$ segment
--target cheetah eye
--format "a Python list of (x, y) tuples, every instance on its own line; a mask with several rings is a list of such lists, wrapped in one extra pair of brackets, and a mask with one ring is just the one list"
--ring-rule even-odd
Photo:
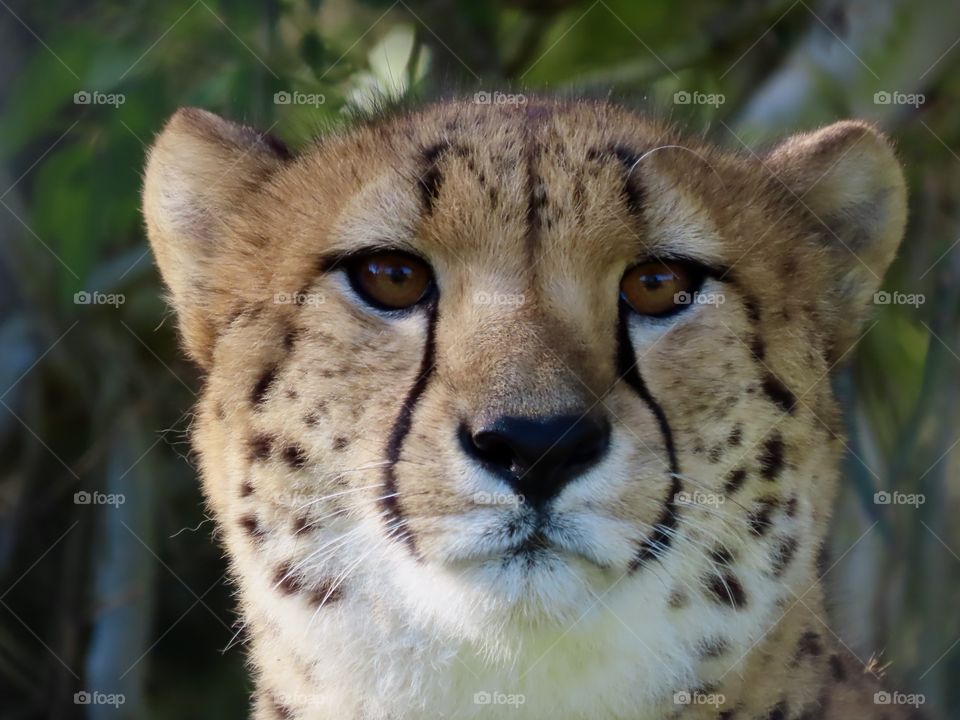
[(383, 310), (396, 310), (409, 308), (423, 301), (428, 295), (433, 285), (433, 275), (430, 266), (422, 260), (410, 254), (398, 251), (381, 251), (360, 255), (353, 259), (347, 267), (347, 276), (354, 290), (368, 303), (374, 307)]
[(622, 300), (635, 312), (641, 315), (656, 317), (668, 316), (690, 305), (692, 294), (696, 292), (703, 283), (705, 276), (704, 269), (694, 263), (675, 260), (655, 260), (643, 262), (628, 269), (621, 282), (620, 292)]

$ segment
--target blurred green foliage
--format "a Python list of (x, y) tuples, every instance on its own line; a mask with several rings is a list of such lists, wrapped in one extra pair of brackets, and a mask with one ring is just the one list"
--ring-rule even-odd
[[(137, 201), (146, 145), (176, 107), (193, 104), (272, 131), (295, 146), (371, 107), (375, 98), (423, 100), (453, 92), (516, 91), (614, 97), (737, 150), (844, 116), (867, 116), (892, 133), (906, 166), (912, 194), (909, 233), (887, 288), (924, 297), (922, 305), (881, 305), (838, 384), (850, 431), (847, 477), (832, 537), (837, 564), (826, 577), (837, 600), (832, 624), (865, 662), (879, 648), (897, 686), (925, 693), (932, 717), (960, 717), (960, 529), (957, 525), (960, 346), (960, 123), (956, 111), (960, 85), (960, 7), (952, 0), (677, 2), (518, 0), (511, 2), (348, 0), (173, 0), (166, 2), (103, 0), (11, 1), (0, 6), (0, 248), (0, 718), (74, 717), (229, 718), (243, 716), (248, 687), (221, 553), (211, 541), (186, 437), (199, 378), (181, 356), (142, 230)], [(74, 693), (87, 687), (125, 694), (120, 708), (74, 704)], [(884, 489), (924, 494), (920, 508), (876, 504), (873, 494)], [(121, 505), (77, 504), (76, 492), (123, 494)], [(875, 92), (923, 93), (915, 105), (876, 102)], [(695, 92), (723, 97), (714, 104), (676, 104), (675, 92)], [(77, 304), (80, 291), (123, 296), (115, 305)], [(112, 104), (80, 103), (78, 92), (123, 96)], [(282, 103), (283, 92), (314, 97), (308, 104)]]

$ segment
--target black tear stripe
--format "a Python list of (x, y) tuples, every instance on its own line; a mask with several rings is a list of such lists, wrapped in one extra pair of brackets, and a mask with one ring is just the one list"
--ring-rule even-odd
[(656, 418), (666, 450), (671, 478), (671, 486), (663, 504), (663, 510), (650, 535), (642, 544), (631, 565), (631, 570), (637, 569), (669, 547), (672, 539), (671, 534), (677, 524), (676, 497), (683, 487), (679, 478), (679, 469), (672, 432), (664, 410), (651, 394), (637, 367), (637, 363), (629, 334), (627, 311), (621, 306), (618, 326), (617, 359), (618, 373), (647, 405)]
[[(437, 303), (435, 299), (427, 308), (428, 329), (422, 361), (416, 378), (403, 404), (391, 431), (385, 452), (388, 464), (384, 471), (384, 498), (380, 500), (380, 506), (386, 514), (385, 520), (389, 531), (400, 526), (403, 521), (403, 514), (396, 492), (397, 485), (396, 465), (400, 458), (404, 441), (411, 429), (413, 414), (417, 403), (425, 391), (435, 368), (436, 342), (435, 334), (438, 312)], [(416, 557), (417, 553), (414, 538), (408, 527), (403, 527), (398, 536), (408, 545)]]

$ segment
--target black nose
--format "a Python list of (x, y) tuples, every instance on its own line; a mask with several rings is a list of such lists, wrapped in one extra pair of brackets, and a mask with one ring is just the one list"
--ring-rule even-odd
[(531, 505), (542, 505), (558, 494), (565, 485), (587, 470), (601, 459), (609, 446), (610, 426), (605, 419), (582, 415), (562, 415), (541, 418), (521, 417), (501, 417), (491, 423), (473, 431), (461, 424), (460, 441), (465, 452), (502, 478)]

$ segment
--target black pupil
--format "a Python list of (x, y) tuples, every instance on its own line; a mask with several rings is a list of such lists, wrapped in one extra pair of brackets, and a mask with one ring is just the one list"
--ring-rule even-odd
[(411, 267), (404, 265), (389, 265), (385, 267), (385, 271), (389, 278), (394, 284), (399, 285), (410, 279), (413, 273)]
[(646, 273), (641, 276), (641, 281), (647, 290), (658, 290), (662, 285), (673, 277), (672, 273), (668, 271), (653, 271), (655, 272)]

